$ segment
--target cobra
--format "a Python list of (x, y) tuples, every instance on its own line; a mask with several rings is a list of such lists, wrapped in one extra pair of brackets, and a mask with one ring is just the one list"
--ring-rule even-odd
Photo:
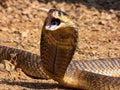
[(90, 90), (120, 90), (120, 76), (119, 78), (120, 72), (120, 58), (116, 59), (104, 60), (93, 60), (89, 61), (85, 60), (83, 61), (77, 60), (73, 60), (73, 56), (76, 49), (77, 44), (78, 40), (78, 30), (79, 30), (75, 23), (74, 23), (66, 13), (59, 10), (54, 9), (50, 9), (48, 13), (48, 15), (46, 19), (42, 30), (40, 48), (41, 46), (41, 64), (44, 70), (49, 76), (51, 78), (57, 81), (61, 84), (65, 86), (81, 89)]
[(15, 62), (19, 68), (20, 67), (27, 75), (38, 78), (47, 78), (45, 79), (51, 78), (63, 85), (69, 87), (80, 89), (89, 90), (120, 90), (120, 58), (113, 58), (105, 60), (106, 59), (98, 60), (89, 60), (91, 61), (85, 60), (73, 60), (73, 57), (76, 50), (76, 48), (78, 41), (78, 33), (79, 29), (66, 13), (59, 10), (53, 9), (48, 10), (48, 15), (44, 23), (44, 25), (42, 29), (41, 38), (40, 49), (41, 47), (41, 56), (22, 50), (8, 47), (0, 45), (0, 60), (5, 59), (11, 60), (10, 54), (16, 54), (14, 63)]

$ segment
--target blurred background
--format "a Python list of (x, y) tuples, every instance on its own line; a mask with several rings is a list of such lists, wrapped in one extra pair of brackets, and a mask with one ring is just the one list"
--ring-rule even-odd
[[(3, 45), (17, 48), (29, 51), (34, 53), (39, 54), (40, 33), (46, 16), (48, 14), (40, 10), (40, 8), (45, 8), (49, 9), (54, 8), (61, 10), (69, 14), (73, 21), (77, 23), (79, 26), (79, 41), (76, 52), (74, 58), (75, 59), (82, 60), (86, 60), (104, 58), (113, 58), (120, 57), (120, 0), (0, 0), (0, 45)], [(40, 89), (44, 88), (49, 89), (55, 89), (64, 88), (61, 86), (57, 85), (57, 83), (53, 81), (40, 80), (32, 79), (23, 74), (20, 70), (16, 70), (16, 71), (11, 72), (12, 74), (7, 73), (9, 72), (4, 72), (0, 71), (0, 81), (1, 81), (0, 85), (0, 89), (4, 89), (19, 90), (24, 89), (22, 90)]]

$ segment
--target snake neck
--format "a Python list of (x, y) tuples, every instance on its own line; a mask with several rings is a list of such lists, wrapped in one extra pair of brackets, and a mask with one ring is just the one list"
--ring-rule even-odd
[(50, 31), (43, 29), (41, 37), (41, 62), (45, 71), (46, 71), (49, 76), (55, 80), (60, 81), (64, 76), (66, 70), (74, 54), (74, 52), (76, 48), (77, 39), (78, 35), (76, 34), (78, 34), (76, 30), (74, 29), (76, 28), (68, 27), (67, 28), (63, 28), (55, 31)]

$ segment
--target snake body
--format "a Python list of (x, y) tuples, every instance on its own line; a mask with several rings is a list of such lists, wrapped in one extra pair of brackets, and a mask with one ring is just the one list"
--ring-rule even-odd
[(15, 59), (16, 64), (17, 62), (18, 67), (22, 68), (23, 71), (28, 75), (39, 78), (47, 78), (49, 77), (57, 81), (61, 84), (65, 86), (79, 89), (90, 90), (120, 90), (120, 58), (117, 58), (105, 60), (89, 60), (91, 61), (85, 60), (73, 60), (73, 56), (76, 49), (77, 42), (78, 36), (78, 30), (76, 26), (68, 16), (67, 14), (61, 11), (54, 9), (50, 9), (49, 11), (42, 30), (40, 47), (41, 49), (41, 56), (25, 51), (13, 48), (6, 47), (4, 46), (0, 46), (0, 60), (6, 59), (10, 60), (11, 59), (10, 54), (13, 53), (17, 53)]
[(15, 57), (13, 57), (13, 61), (10, 63), (14, 63), (12, 62), (16, 63), (16, 68), (21, 68), (25, 74), (26, 74), (32, 77), (37, 78), (45, 78), (47, 79), (48, 77), (44, 71), (43, 70), (40, 64), (40, 60), (41, 62), (40, 57), (40, 56), (36, 54), (31, 53), (23, 50), (18, 49), (5, 46), (0, 45), (0, 62), (2, 62), (2, 60), (11, 60), (12, 56), (11, 58), (11, 54), (15, 54)]
[(88, 60), (82, 61), (74, 61), (70, 63), (67, 69), (63, 78), (63, 81), (61, 83), (67, 86), (76, 88), (80, 89), (89, 90), (120, 90), (120, 60), (119, 58), (117, 59), (100, 60), (96, 60), (86, 61)]
[(83, 61), (73, 60), (73, 56), (75, 51), (78, 39), (78, 29), (76, 26), (69, 17), (68, 15), (61, 11), (55, 9), (51, 9), (48, 13), (48, 17), (46, 18), (45, 23), (42, 30), (40, 48), (41, 46), (41, 64), (44, 70), (49, 76), (51, 78), (52, 78), (57, 81), (61, 84), (65, 86), (72, 87), (80, 89), (89, 90), (120, 90), (120, 58), (115, 59), (103, 60), (93, 60), (89, 61), (85, 60)]

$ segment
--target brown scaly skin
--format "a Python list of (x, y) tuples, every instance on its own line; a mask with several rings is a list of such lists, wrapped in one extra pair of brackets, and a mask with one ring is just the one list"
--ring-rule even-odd
[(40, 56), (36, 54), (31, 53), (23, 50), (12, 48), (0, 45), (0, 62), (2, 62), (2, 60), (11, 60), (12, 56), (11, 58), (11, 54), (15, 54), (15, 57), (12, 58), (14, 59), (10, 62), (16, 64), (15, 68), (16, 67), (17, 68), (21, 68), (25, 74), (26, 74), (34, 78), (42, 78), (46, 79), (44, 78), (48, 79), (48, 77), (44, 71), (43, 70), (40, 63), (41, 59), (40, 61)]
[[(77, 78), (80, 77), (81, 77), (81, 81), (84, 81), (82, 77), (83, 76), (79, 76), (82, 74), (76, 73), (78, 69), (80, 70), (85, 70), (89, 72), (99, 73), (100, 74), (107, 75), (111, 76), (118, 77), (120, 76), (120, 67), (119, 69), (120, 65), (120, 60), (118, 59), (112, 59), (108, 60), (94, 60), (90, 61), (86, 60), (80, 61), (72, 60), (69, 66), (68, 65), (68, 69), (66, 74), (64, 78), (64, 82), (68, 82), (67, 83), (67, 84), (65, 83), (66, 87), (68, 84), (68, 87), (71, 82), (73, 84), (70, 86), (74, 86), (75, 88), (80, 85), (75, 85), (78, 84), (83, 84), (85, 83), (80, 83), (79, 79)], [(18, 49), (8, 47), (4, 46), (1, 46), (0, 44), (0, 62), (5, 59), (10, 60), (11, 60), (11, 55), (9, 54), (15, 54), (17, 55), (13, 58), (14, 60), (13, 62), (17, 64), (16, 67), (16, 68), (18, 67), (20, 68), (28, 75), (35, 78), (48, 78), (48, 77), (45, 73), (41, 66), (40, 62), (37, 61), (40, 61), (40, 56), (35, 54), (33, 54), (29, 52)], [(72, 77), (71, 81), (69, 78), (71, 78)], [(90, 77), (85, 77), (88, 78)], [(81, 71), (83, 72), (85, 71)], [(109, 80), (111, 80), (110, 78)], [(87, 82), (86, 84), (88, 84)], [(41, 69), (38, 69), (39, 68)], [(69, 74), (70, 73), (72, 74)], [(97, 85), (97, 82), (96, 83)]]
[[(70, 85), (72, 82), (72, 87), (74, 86), (75, 88), (80, 87), (79, 85), (83, 84), (83, 86), (88, 84), (88, 82), (85, 83), (87, 84), (85, 84), (79, 80), (80, 78), (81, 77), (81, 80), (81, 81), (85, 81), (83, 80), (84, 78), (90, 81), (94, 81), (95, 84), (99, 86), (99, 83), (101, 83), (96, 81), (99, 79), (101, 79), (97, 76), (96, 78), (89, 78), (94, 76), (84, 77), (86, 75), (83, 75), (82, 74), (86, 74), (84, 73), (79, 74), (81, 72), (79, 71), (79, 73), (78, 72), (77, 70), (86, 70), (86, 71), (98, 73), (116, 77), (116, 79), (118, 79), (120, 72), (119, 74), (120, 67), (119, 69), (120, 65), (120, 60), (118, 59), (111, 59), (109, 60), (94, 60), (90, 61), (86, 60), (80, 61), (75, 61), (77, 60), (72, 61), (68, 67), (67, 73), (66, 74), (64, 78), (64, 82), (65, 84), (63, 85), (68, 86), (70, 87), (69, 83)], [(0, 62), (5, 59), (10, 60), (11, 60), (11, 55), (9, 54), (16, 54), (16, 56), (17, 57), (13, 58), (15, 63), (17, 63), (17, 66), (16, 67), (22, 68), (22, 69), (27, 75), (37, 78), (46, 78), (46, 73), (45, 75), (42, 69), (37, 69), (42, 67), (41, 66), (40, 63), (37, 62), (37, 59), (39, 60), (40, 56), (39, 56), (35, 54), (35, 57), (39, 57), (37, 58), (33, 58), (34, 56), (34, 54), (32, 54), (32, 53), (17, 49), (4, 46), (1, 46), (0, 44)], [(108, 79), (106, 76), (104, 79), (104, 82), (109, 80), (110, 81), (109, 82), (113, 80), (112, 78), (110, 79)], [(118, 82), (117, 81), (116, 86), (117, 84), (119, 85), (119, 82)], [(92, 80), (95, 79), (98, 78), (97, 80)], [(116, 81), (114, 80), (112, 83), (113, 83)], [(112, 72), (115, 71), (114, 73)], [(82, 76), (80, 76), (81, 74), (82, 75)], [(32, 65), (32, 69), (31, 67)], [(83, 72), (85, 71), (81, 71)], [(91, 72), (90, 74), (92, 74)], [(32, 56), (29, 56), (30, 55)]]
[[(46, 30), (45, 27), (44, 29), (45, 25), (42, 30), (41, 41), (41, 58), (43, 66), (44, 67), (46, 68), (48, 72), (46, 73), (51, 73), (51, 72), (55, 74), (54, 78), (55, 77), (58, 76), (63, 77), (68, 65), (70, 62), (75, 49), (77, 40), (76, 41), (77, 37), (77, 33), (74, 29), (73, 25), (71, 25), (71, 27), (64, 25), (63, 26), (63, 27), (58, 30), (54, 31)], [(51, 19), (51, 15), (49, 15), (56, 11), (53, 10), (55, 9), (51, 9), (48, 17), (47, 18), (45, 22), (46, 23), (50, 21), (46, 21), (50, 19)], [(67, 17), (66, 19), (66, 14), (60, 12), (61, 15), (62, 13), (64, 17), (65, 14), (64, 21), (66, 20), (66, 22), (70, 21)], [(75, 24), (71, 22), (70, 24)], [(61, 62), (61, 64), (58, 63)], [(63, 65), (63, 67), (60, 66)], [(70, 29), (72, 28), (73, 30)], [(66, 63), (63, 62), (65, 61)], [(57, 19), (57, 16), (56, 17)], [(60, 54), (57, 54), (58, 53)], [(59, 71), (61, 72), (58, 72)]]
[(114, 59), (105, 60), (101, 60), (81, 61), (76, 61), (78, 60), (73, 61), (72, 58), (74, 54), (76, 47), (78, 34), (78, 30), (75, 25), (69, 17), (68, 15), (61, 11), (53, 9), (51, 9), (50, 11), (49, 9), (48, 15), (46, 19), (42, 30), (41, 39), (41, 60), (41, 64), (45, 72), (52, 78), (65, 86), (81, 89), (88, 90), (120, 90), (120, 58)]

